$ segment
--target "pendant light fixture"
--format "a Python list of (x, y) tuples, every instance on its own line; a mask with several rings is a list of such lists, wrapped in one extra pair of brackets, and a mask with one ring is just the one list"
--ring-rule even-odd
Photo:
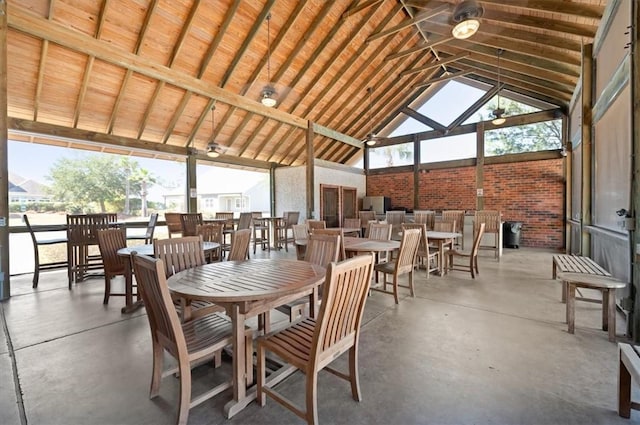
[(214, 140), (213, 135), (214, 137), (215, 123), (215, 104), (211, 107), (212, 115), (212, 122), (211, 137), (207, 147), (206, 155), (212, 158), (216, 158), (220, 156), (219, 146)]
[(368, 146), (374, 146), (376, 143), (376, 136), (373, 131), (372, 110), (372, 87), (368, 87), (367, 89), (369, 101), (368, 119), (370, 126), (370, 131), (367, 135), (364, 142)]
[(500, 125), (504, 124), (505, 120), (504, 116), (505, 112), (505, 109), (501, 108), (500, 105), (501, 75), (500, 62), (500, 58), (503, 53), (503, 49), (497, 49), (498, 65), (498, 74), (497, 85), (498, 89), (497, 96), (497, 108), (493, 112), (494, 118), (491, 123), (495, 125)]
[(271, 53), (270, 46), (270, 24), (271, 14), (269, 13), (266, 18), (268, 30), (267, 37), (268, 46), (267, 59), (267, 85), (264, 86), (261, 92), (261, 102), (264, 106), (269, 107), (275, 107), (277, 103), (275, 98), (276, 94), (275, 88), (271, 85), (270, 74), (270, 57)]
[(479, 18), (483, 15), (483, 8), (477, 4), (475, 0), (465, 0), (458, 4), (454, 10), (453, 15), (453, 21), (457, 23), (452, 30), (453, 37), (457, 39), (466, 39), (472, 36), (478, 31), (480, 24)]

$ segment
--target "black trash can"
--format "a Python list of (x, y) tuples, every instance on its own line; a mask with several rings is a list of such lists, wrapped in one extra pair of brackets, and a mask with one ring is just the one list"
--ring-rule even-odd
[(512, 248), (519, 248), (522, 225), (522, 222), (512, 221), (505, 221), (503, 224), (503, 247)]

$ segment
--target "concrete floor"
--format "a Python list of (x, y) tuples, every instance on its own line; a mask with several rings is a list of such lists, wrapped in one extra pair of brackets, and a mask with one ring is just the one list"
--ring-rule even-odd
[[(552, 251), (507, 248), (498, 264), (487, 251), (480, 255), (481, 276), (475, 280), (462, 271), (426, 280), (423, 271), (416, 276), (416, 298), (404, 297), (397, 307), (389, 295), (374, 292), (367, 301), (360, 344), (360, 375), (363, 399), (359, 404), (351, 399), (349, 385), (331, 374), (321, 373), (318, 398), (320, 423), (328, 424), (619, 424), (640, 423), (640, 412), (632, 412), (631, 421), (619, 418), (616, 411), (617, 347), (600, 328), (601, 305), (577, 302), (575, 335), (567, 334), (559, 283), (550, 279)], [(0, 424), (175, 424), (179, 380), (168, 378), (162, 382), (160, 398), (148, 400), (152, 356), (148, 324), (144, 309), (130, 315), (121, 315), (122, 298), (112, 298), (108, 306), (102, 306), (103, 279), (89, 279), (68, 292), (65, 272), (43, 273), (38, 290), (31, 290), (31, 275), (12, 277), (12, 298), (0, 305)], [(229, 421), (222, 416), (222, 406), (230, 397), (229, 391), (191, 410), (190, 424), (303, 424), (298, 417), (269, 399), (264, 409), (253, 403)], [(208, 382), (226, 379), (231, 371), (228, 359), (219, 370), (205, 364), (194, 371), (194, 392), (200, 391)], [(295, 374), (281, 385), (281, 390), (291, 398), (303, 403), (303, 375)], [(619, 314), (618, 327), (619, 340), (624, 341), (624, 320)], [(344, 355), (335, 363), (346, 366)], [(21, 421), (22, 399), (25, 417)]]

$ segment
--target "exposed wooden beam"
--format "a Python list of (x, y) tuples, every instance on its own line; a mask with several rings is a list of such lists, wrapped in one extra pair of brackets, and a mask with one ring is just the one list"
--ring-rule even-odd
[(597, 27), (593, 25), (589, 25), (574, 23), (541, 17), (515, 14), (490, 10), (486, 10), (481, 20), (503, 22), (525, 27), (529, 27), (537, 29), (542, 28), (548, 31), (567, 34), (592, 40), (596, 33)]
[[(524, 9), (550, 13), (563, 14), (563, 15), (599, 20), (602, 16), (604, 11), (604, 7), (596, 4), (592, 4), (573, 2), (567, 2), (552, 0), (509, 0), (508, 6)], [(482, 4), (494, 4), (501, 7), (505, 5), (504, 0), (483, 0)]]
[(404, 29), (429, 19), (444, 12), (449, 11), (450, 7), (449, 5), (441, 5), (431, 10), (420, 13), (413, 18), (408, 19), (397, 25), (393, 27), (373, 34), (369, 36), (366, 40), (368, 43), (398, 32)]
[(449, 80), (461, 77), (469, 74), (473, 71), (458, 71), (460, 72), (451, 73), (420, 83), (414, 85), (414, 88), (418, 88)]
[(239, 7), (243, 0), (234, 0), (230, 7), (228, 9), (226, 13), (222, 24), (219, 28), (214, 38), (210, 44), (200, 66), (197, 76), (200, 80), (204, 75), (218, 47), (232, 22)]
[(366, 0), (368, 1), (364, 1), (359, 4), (353, 6), (346, 10), (341, 16), (342, 20), (346, 19), (362, 10), (375, 5), (382, 2), (384, 0)]
[(391, 54), (386, 57), (384, 61), (389, 61), (401, 58), (410, 55), (414, 53), (433, 48), (442, 44), (452, 41), (455, 38), (451, 37), (442, 37), (440, 39), (426, 43), (422, 43), (406, 50)]
[(445, 126), (430, 118), (408, 107), (404, 107), (401, 112), (410, 117), (434, 129), (443, 131), (445, 130)]
[(416, 68), (406, 70), (400, 73), (400, 76), (404, 76), (409, 75), (414, 73), (418, 73), (423, 71), (437, 68), (443, 65), (451, 63), (470, 56), (470, 53), (462, 53), (457, 55), (453, 55), (435, 62)]

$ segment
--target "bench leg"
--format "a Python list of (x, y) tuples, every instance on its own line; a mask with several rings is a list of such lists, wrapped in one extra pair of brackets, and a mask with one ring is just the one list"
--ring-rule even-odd
[(608, 331), (609, 327), (609, 301), (608, 303), (609, 297), (609, 292), (607, 289), (603, 289), (602, 292), (602, 330), (607, 331)]
[(615, 288), (606, 290), (607, 294), (608, 301), (607, 305), (608, 315), (608, 324), (609, 342), (616, 342), (616, 313), (615, 292)]
[(557, 265), (554, 260), (552, 263), (552, 279), (554, 279), (555, 280), (557, 276)]
[(618, 394), (618, 415), (625, 418), (630, 418), (631, 410), (631, 376), (621, 358), (619, 358)]
[(567, 282), (563, 281), (562, 282), (562, 292), (561, 299), (562, 303), (566, 303), (567, 295)]
[(566, 303), (566, 319), (568, 326), (568, 333), (574, 334), (575, 328), (575, 322), (574, 324), (575, 316), (575, 294), (576, 286), (570, 283), (567, 283), (567, 291), (568, 291)]

